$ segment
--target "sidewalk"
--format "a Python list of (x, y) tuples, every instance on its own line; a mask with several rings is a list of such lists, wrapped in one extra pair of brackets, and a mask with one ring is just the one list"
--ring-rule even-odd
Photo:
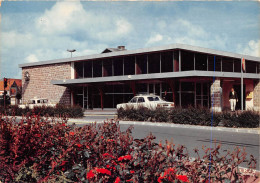
[(100, 109), (94, 109), (92, 110), (85, 110), (84, 112), (84, 116), (97, 115), (101, 115), (99, 116), (106, 115), (115, 115), (117, 114), (117, 110), (115, 109), (102, 109), (104, 110)]

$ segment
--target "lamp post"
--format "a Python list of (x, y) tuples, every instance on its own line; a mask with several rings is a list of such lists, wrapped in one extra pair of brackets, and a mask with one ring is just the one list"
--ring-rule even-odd
[(71, 53), (71, 59), (72, 57), (72, 52), (75, 52), (77, 50), (73, 49), (71, 50), (69, 49), (66, 50)]

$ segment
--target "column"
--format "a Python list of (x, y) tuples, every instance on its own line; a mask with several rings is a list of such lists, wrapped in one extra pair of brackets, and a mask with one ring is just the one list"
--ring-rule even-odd
[(222, 111), (221, 104), (221, 90), (220, 79), (218, 78), (216, 78), (211, 85), (210, 91), (211, 97), (211, 110), (213, 110), (215, 112), (220, 112)]
[(254, 82), (256, 83), (255, 84), (253, 92), (253, 106), (254, 110), (260, 112), (260, 81), (258, 80)]

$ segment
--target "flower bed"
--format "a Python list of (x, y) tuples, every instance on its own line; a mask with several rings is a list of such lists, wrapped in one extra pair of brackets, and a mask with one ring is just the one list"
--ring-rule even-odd
[[(246, 153), (244, 149), (235, 148), (233, 152), (227, 152), (223, 155), (220, 145), (216, 145), (211, 151), (206, 147), (202, 149), (204, 156), (200, 157), (197, 149), (193, 150), (199, 155), (191, 162), (185, 146), (181, 145), (177, 145), (167, 141), (163, 144), (154, 142), (155, 137), (151, 134), (143, 139), (134, 139), (131, 133), (132, 127), (121, 133), (118, 122), (106, 122), (101, 125), (92, 124), (81, 127), (67, 125), (66, 121), (51, 123), (42, 119), (38, 116), (29, 116), (26, 120), (27, 124), (22, 120), (17, 124), (14, 119), (6, 118), (2, 116), (0, 120), (0, 181), (5, 182), (107, 182), (115, 183), (124, 182), (175, 182), (179, 183), (188, 182), (227, 182), (234, 181), (238, 182), (257, 181), (257, 175), (253, 174), (250, 176), (242, 175), (238, 169), (239, 164), (246, 161)], [(255, 168), (256, 160), (252, 155), (248, 163), (250, 168)]]
[(117, 111), (118, 115), (118, 118), (122, 120), (139, 121), (163, 122), (175, 123), (180, 124), (201, 125), (206, 126), (217, 126), (221, 123), (224, 127), (234, 127), (255, 128), (259, 128), (259, 123), (260, 115), (255, 111), (246, 111), (238, 113), (231, 113), (226, 111), (219, 113), (212, 113), (209, 109), (205, 108), (198, 108), (191, 107), (187, 108), (175, 108), (171, 110), (158, 109), (154, 110), (142, 109), (144, 108), (138, 109), (134, 109), (130, 108), (126, 109), (120, 109)]
[(76, 118), (83, 117), (83, 111), (81, 107), (79, 106), (72, 106), (74, 107), (62, 105), (56, 105), (55, 107), (45, 106), (38, 107), (40, 106), (38, 106), (33, 109), (29, 109), (29, 107), (28, 107), (24, 109), (19, 108), (16, 104), (16, 106), (8, 106), (6, 110), (5, 110), (2, 108), (0, 108), (0, 113), (11, 116), (17, 116), (36, 115), (42, 116), (57, 117), (61, 117)]

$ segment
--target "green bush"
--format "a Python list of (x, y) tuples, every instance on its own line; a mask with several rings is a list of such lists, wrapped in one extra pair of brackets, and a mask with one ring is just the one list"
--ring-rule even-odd
[(27, 107), (24, 109), (19, 108), (17, 105), (13, 106), (8, 106), (5, 111), (3, 108), (0, 108), (0, 114), (4, 114), (10, 116), (18, 116), (35, 115), (53, 117), (63, 117), (74, 118), (83, 117), (83, 111), (81, 107), (80, 106), (76, 106), (70, 107), (72, 106), (59, 105), (59, 104), (54, 107), (46, 106), (40, 106), (42, 107), (37, 106), (32, 109), (30, 109)]
[(220, 113), (213, 113), (207, 108), (195, 108), (191, 106), (187, 108), (182, 108), (178, 107), (171, 110), (158, 109), (154, 110), (142, 109), (134, 109), (130, 108), (126, 109), (120, 109), (117, 111), (119, 119), (126, 120), (140, 121), (163, 122), (167, 122), (181, 124), (197, 125), (210, 126), (217, 126), (221, 124), (226, 127), (238, 127), (255, 128), (259, 127), (260, 116), (258, 112), (252, 111), (247, 111), (236, 113), (231, 113), (227, 111)]

